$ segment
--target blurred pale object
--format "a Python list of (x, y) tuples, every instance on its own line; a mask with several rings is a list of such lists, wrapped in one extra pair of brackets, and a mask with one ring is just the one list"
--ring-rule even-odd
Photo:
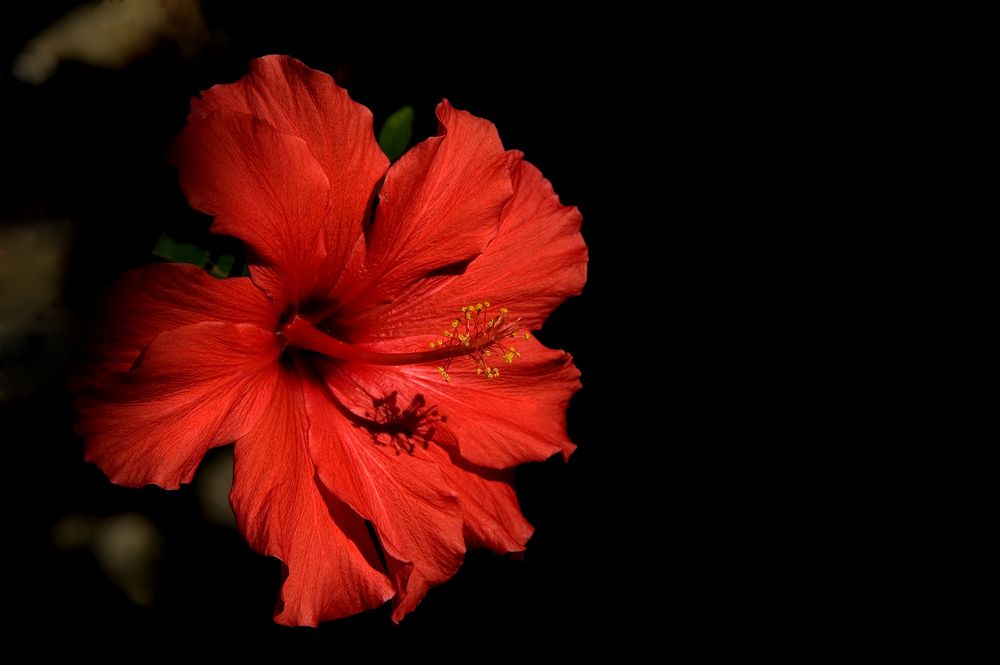
[(18, 79), (35, 84), (43, 83), (55, 72), (60, 61), (71, 60), (102, 68), (120, 69), (153, 49), (159, 42), (174, 41), (185, 58), (195, 54), (205, 45), (208, 35), (199, 0), (103, 0), (81, 6), (68, 13), (44, 30), (27, 44), (13, 64), (12, 72)]
[(64, 364), (73, 331), (73, 323), (62, 301), (62, 296), (73, 227), (71, 222), (64, 220), (38, 220), (31, 222), (0, 224), (0, 402), (29, 395), (52, 379)]
[(104, 518), (100, 518), (79, 514), (70, 515), (60, 520), (52, 529), (51, 538), (54, 546), (61, 550), (91, 549), (101, 569), (135, 604), (150, 606), (155, 596), (156, 563), (162, 551), (162, 537), (158, 529), (148, 517), (135, 513), (125, 513)]
[(200, 467), (195, 480), (195, 489), (200, 502), (203, 515), (208, 522), (221, 526), (236, 529), (237, 525), (229, 500), (229, 495), (232, 487), (234, 471), (233, 446), (226, 446), (212, 451), (206, 456)]

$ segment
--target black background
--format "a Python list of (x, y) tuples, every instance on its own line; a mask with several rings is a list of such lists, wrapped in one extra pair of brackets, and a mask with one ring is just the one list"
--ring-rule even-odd
[[(663, 212), (650, 201), (665, 194), (669, 183), (655, 164), (665, 109), (641, 106), (637, 92), (670, 81), (635, 81), (636, 57), (586, 33), (561, 26), (528, 25), (501, 38), (439, 27), (396, 41), (369, 18), (349, 29), (353, 17), (329, 18), (306, 6), (247, 10), (235, 3), (207, 2), (211, 43), (194, 61), (185, 61), (168, 45), (121, 71), (105, 71), (67, 62), (41, 87), (17, 82), (8, 67), (23, 43), (74, 2), (5, 9), (0, 57), (0, 148), (7, 168), (0, 200), (0, 222), (50, 217), (74, 219), (77, 225), (63, 299), (77, 321), (85, 325), (100, 289), (122, 271), (151, 261), (150, 249), (163, 229), (182, 240), (203, 240), (209, 219), (188, 208), (163, 154), (183, 124), (191, 95), (216, 83), (233, 81), (243, 74), (250, 58), (270, 53), (287, 53), (335, 76), (380, 121), (405, 103), (417, 109), (415, 141), (434, 133), (434, 106), (442, 97), (496, 124), (506, 147), (520, 149), (553, 183), (563, 202), (580, 207), (591, 258), (585, 293), (560, 307), (540, 335), (547, 344), (573, 352), (585, 383), (569, 411), (569, 430), (579, 449), (568, 465), (556, 460), (520, 468), (516, 484), (524, 513), (537, 530), (521, 562), (473, 551), (453, 581), (432, 590), (417, 610), (395, 627), (386, 608), (311, 629), (280, 628), (270, 620), (279, 585), (279, 563), (253, 554), (236, 534), (203, 523), (191, 487), (174, 492), (120, 489), (82, 459), (82, 442), (74, 435), (64, 370), (31, 396), (2, 404), (12, 541), (5, 546), (15, 558), (7, 605), (25, 625), (22, 634), (43, 650), (67, 640), (83, 651), (110, 652), (125, 642), (140, 641), (157, 650), (200, 644), (253, 650), (276, 648), (289, 655), (315, 650), (333, 658), (346, 649), (422, 649), (456, 658), (470, 645), (497, 656), (521, 653), (533, 644), (613, 644), (624, 650), (644, 619), (665, 622), (663, 579), (684, 577), (684, 571), (668, 571), (675, 518), (639, 500), (636, 489), (661, 497), (670, 482), (662, 475), (651, 488), (643, 479), (666, 440), (668, 401), (648, 413), (649, 390), (630, 383), (629, 370), (637, 370), (653, 385), (665, 386), (671, 363), (659, 342), (640, 343), (655, 325), (646, 322), (651, 311), (667, 311), (672, 303), (636, 295), (642, 285), (657, 281), (665, 266), (640, 262), (651, 244), (636, 241), (635, 230), (664, 224)], [(52, 525), (69, 512), (105, 515), (134, 510), (149, 515), (166, 537), (156, 601), (151, 609), (135, 606), (100, 571), (90, 553), (57, 551), (49, 544)]]

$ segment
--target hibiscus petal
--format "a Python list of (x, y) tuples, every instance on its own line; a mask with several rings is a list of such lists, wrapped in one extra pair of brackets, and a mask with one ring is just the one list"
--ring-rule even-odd
[(311, 69), (298, 60), (285, 56), (272, 55), (253, 60), (247, 75), (233, 84), (216, 85), (192, 101), (191, 123), (202, 120), (218, 109), (248, 114), (265, 121), (280, 132), (302, 139), (327, 176), (330, 187), (330, 207), (326, 227), (327, 254), (330, 267), (326, 277), (336, 277), (350, 252), (361, 238), (363, 221), (377, 185), (386, 172), (388, 160), (378, 146), (372, 128), (372, 114), (367, 108), (351, 100), (348, 94), (327, 74)]
[[(429, 588), (451, 578), (460, 566), (465, 550), (462, 513), (457, 496), (438, 464), (419, 448), (410, 454), (400, 452), (390, 444), (376, 442), (371, 431), (354, 426), (336, 407), (333, 399), (345, 399), (347, 403), (365, 403), (368, 394), (358, 392), (358, 387), (333, 371), (327, 374), (336, 386), (333, 394), (318, 380), (304, 382), (307, 408), (310, 415), (310, 444), (320, 479), (327, 488), (373, 524), (385, 553), (397, 595), (393, 618), (396, 622), (416, 607)], [(336, 397), (337, 390), (346, 396)]]
[(330, 198), (330, 182), (303, 139), (279, 131), (265, 121), (249, 115), (227, 111), (216, 111), (205, 118), (186, 127), (180, 134), (171, 151), (170, 160), (178, 167), (181, 187), (192, 206), (215, 217), (211, 230), (241, 238), (252, 251), (252, 275), (255, 281), (280, 303), (296, 303), (306, 299), (313, 291), (319, 278), (335, 267), (327, 263), (325, 226)]
[(115, 282), (108, 291), (98, 325), (88, 341), (86, 359), (73, 382), (74, 390), (95, 384), (112, 373), (128, 371), (143, 349), (161, 332), (208, 321), (251, 323), (266, 329), (274, 328), (278, 314), (273, 305), (248, 278), (216, 279), (203, 270), (192, 265), (170, 263), (151, 265), (126, 273)]
[(462, 511), (466, 542), (470, 548), (485, 547), (499, 554), (523, 551), (534, 530), (521, 513), (514, 489), (510, 483), (511, 472), (475, 467), (438, 446), (428, 448), (430, 454), (437, 460), (449, 484), (457, 494)]
[(554, 309), (568, 297), (579, 294), (586, 280), (588, 251), (580, 233), (581, 215), (576, 208), (562, 205), (550, 184), (534, 166), (523, 160), (520, 152), (510, 151), (508, 157), (513, 184), (513, 196), (504, 211), (498, 235), (460, 275), (436, 277), (426, 280), (407, 295), (381, 307), (375, 307), (360, 316), (352, 331), (355, 341), (374, 341), (413, 334), (417, 330), (429, 335), (437, 335), (443, 325), (460, 314), (462, 306), (485, 301), (508, 308), (523, 330), (537, 330)]
[(354, 311), (379, 300), (390, 300), (402, 289), (429, 273), (465, 263), (478, 256), (498, 232), (501, 211), (513, 192), (503, 147), (493, 124), (463, 111), (456, 110), (445, 100), (436, 108), (441, 133), (415, 146), (390, 168), (380, 193), (375, 222), (370, 233), (366, 262), (370, 281), (364, 295), (350, 305)]
[(531, 330), (539, 328), (550, 313), (567, 298), (580, 293), (586, 280), (587, 248), (580, 233), (582, 218), (577, 208), (562, 205), (549, 182), (537, 168), (522, 159), (522, 153), (512, 150), (508, 155), (514, 190), (514, 195), (503, 212), (500, 231), (495, 239), (462, 275), (457, 276), (434, 299), (434, 308), (447, 307), (450, 312), (457, 312), (461, 305), (488, 299), (509, 309), (520, 321), (521, 327)]
[[(462, 458), (475, 465), (495, 469), (505, 469), (527, 462), (540, 461), (560, 452), (567, 459), (576, 448), (566, 434), (566, 409), (573, 394), (580, 388), (579, 373), (568, 353), (548, 349), (535, 339), (510, 339), (522, 356), (508, 365), (499, 359), (500, 376), (492, 380), (476, 374), (474, 365), (464, 357), (456, 357), (448, 369), (451, 381), (445, 382), (431, 364), (389, 367), (346, 365), (344, 370), (374, 395), (406, 388), (421, 395), (448, 418), (445, 428)], [(407, 338), (393, 341), (391, 349), (401, 351), (425, 348), (427, 338)]]
[[(502, 376), (493, 380), (485, 380), (475, 375), (470, 366), (463, 367), (464, 359), (456, 359), (449, 384), (434, 380), (433, 373), (424, 368), (419, 378), (427, 387), (432, 399), (445, 411), (457, 414), (448, 423), (456, 438), (458, 450), (462, 457), (476, 465), (502, 469), (533, 461), (541, 461), (560, 451), (566, 460), (576, 448), (566, 434), (566, 413), (571, 397), (580, 388), (579, 373), (568, 353), (547, 348), (533, 338), (529, 340), (518, 339), (516, 345), (522, 356), (511, 364), (501, 364)], [(418, 368), (407, 368), (412, 376)]]
[(392, 596), (393, 591), (381, 568), (363, 520), (335, 497), (326, 496), (316, 481), (316, 472), (310, 454), (310, 426), (299, 380), (290, 372), (279, 370), (280, 376), (273, 398), (255, 427), (236, 443), (234, 477), (231, 502), (241, 530), (252, 547), (260, 553), (277, 557), (284, 563), (286, 571), (276, 622), (286, 625), (316, 626), (318, 622), (347, 616), (382, 604)]
[(267, 371), (280, 352), (274, 333), (250, 324), (206, 322), (163, 332), (150, 343), (132, 372), (117, 375), (117, 381), (84, 394), (76, 402), (79, 416), (77, 430), (86, 440), (86, 459), (96, 464), (117, 484), (133, 487), (155, 484), (170, 490), (189, 482), (207, 449), (230, 442), (245, 434), (259, 418), (274, 386), (273, 372)]

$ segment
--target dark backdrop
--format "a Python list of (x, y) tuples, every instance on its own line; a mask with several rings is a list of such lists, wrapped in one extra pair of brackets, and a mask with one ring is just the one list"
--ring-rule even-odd
[[(666, 188), (661, 176), (631, 159), (659, 129), (658, 118), (634, 106), (636, 86), (627, 78), (634, 64), (616, 48), (574, 29), (531, 26), (507, 34), (505, 40), (476, 33), (423, 32), (397, 43), (370, 20), (356, 25), (330, 19), (305, 6), (242, 11), (236, 3), (206, 3), (211, 39), (198, 57), (185, 60), (169, 44), (118, 72), (65, 62), (50, 80), (36, 87), (12, 78), (9, 66), (21, 45), (74, 2), (35, 6), (23, 2), (0, 21), (0, 158), (4, 163), (0, 223), (69, 218), (76, 224), (62, 298), (72, 323), (68, 354), (39, 342), (27, 351), (59, 358), (55, 372), (27, 395), (2, 403), (10, 532), (7, 606), (24, 624), (21, 634), (42, 648), (70, 645), (107, 652), (136, 639), (156, 650), (204, 643), (257, 650), (276, 646), (288, 653), (317, 649), (332, 658), (346, 648), (426, 648), (455, 658), (458, 645), (475, 645), (491, 654), (518, 653), (535, 641), (553, 645), (632, 644), (623, 631), (651, 612), (633, 603), (639, 597), (659, 607), (665, 600), (653, 585), (666, 574), (668, 546), (656, 542), (670, 527), (666, 513), (635, 530), (630, 517), (647, 509), (625, 500), (638, 482), (630, 469), (650, 463), (663, 438), (665, 413), (645, 414), (636, 389), (623, 378), (623, 367), (637, 367), (657, 385), (669, 370), (663, 349), (647, 341), (649, 313), (668, 306), (662, 301), (633, 306), (630, 297), (639, 282), (655, 279), (650, 268), (640, 269), (629, 231), (662, 222), (647, 200)], [(580, 206), (591, 257), (586, 291), (556, 311), (541, 335), (550, 346), (570, 350), (583, 374), (584, 387), (569, 408), (569, 430), (579, 449), (568, 465), (556, 460), (519, 469), (516, 484), (524, 513), (537, 530), (521, 562), (473, 551), (453, 581), (435, 589), (400, 626), (391, 625), (386, 608), (309, 630), (278, 627), (270, 620), (279, 585), (279, 564), (252, 553), (236, 533), (203, 522), (193, 491), (129, 490), (111, 485), (96, 467), (84, 464), (65, 388), (65, 370), (100, 289), (122, 271), (151, 261), (150, 248), (164, 229), (179, 239), (200, 240), (210, 220), (188, 209), (163, 153), (185, 121), (190, 96), (213, 84), (238, 79), (251, 57), (284, 52), (333, 75), (380, 121), (405, 103), (417, 109), (415, 141), (434, 132), (434, 105), (442, 98), (496, 123), (506, 147), (520, 149), (550, 179), (564, 203)], [(102, 516), (132, 511), (149, 515), (165, 537), (153, 607), (137, 607), (103, 575), (89, 551), (63, 551), (52, 546), (52, 526), (71, 512)], [(626, 424), (639, 419), (652, 425), (640, 439)]]

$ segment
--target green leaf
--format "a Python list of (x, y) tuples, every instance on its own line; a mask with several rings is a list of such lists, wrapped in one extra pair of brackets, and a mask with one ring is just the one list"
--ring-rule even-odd
[(212, 275), (221, 278), (228, 277), (233, 267), (235, 256), (228, 254), (223, 254), (215, 261), (210, 271)]
[(155, 256), (171, 261), (192, 264), (209, 270), (210, 274), (218, 278), (224, 278), (229, 276), (235, 264), (235, 257), (230, 254), (221, 254), (216, 260), (212, 261), (210, 252), (194, 244), (177, 242), (164, 233), (159, 238), (152, 252)]
[(390, 115), (384, 123), (379, 133), (378, 140), (379, 145), (390, 161), (394, 162), (404, 153), (411, 140), (415, 113), (412, 106), (404, 106)]
[(195, 245), (187, 243), (178, 243), (165, 234), (161, 234), (152, 252), (156, 256), (172, 261), (191, 264), (204, 267), (209, 263), (209, 252)]

